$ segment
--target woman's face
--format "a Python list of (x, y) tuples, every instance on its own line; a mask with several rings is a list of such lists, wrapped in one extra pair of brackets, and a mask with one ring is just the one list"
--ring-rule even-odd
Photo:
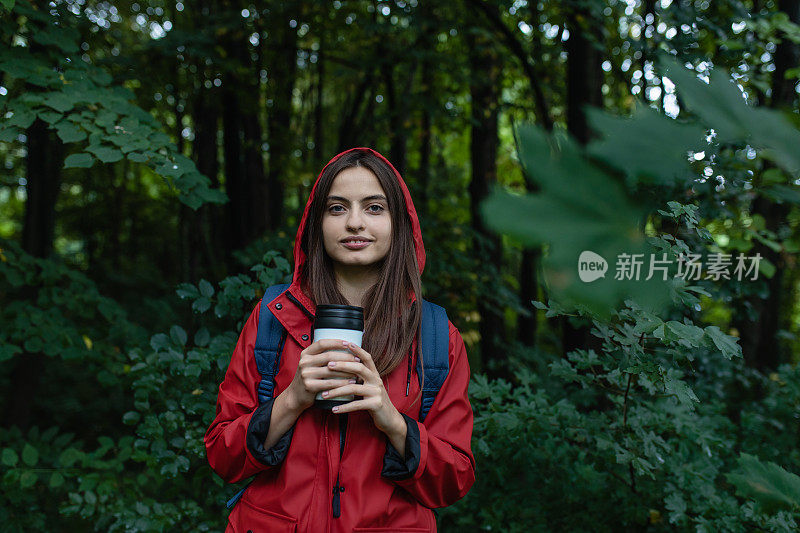
[(368, 169), (361, 167), (350, 167), (340, 172), (334, 179), (325, 204), (325, 208), (322, 218), (322, 230), (325, 250), (333, 261), (335, 268), (374, 267), (386, 256), (391, 245), (392, 223), (385, 193), (375, 175)]

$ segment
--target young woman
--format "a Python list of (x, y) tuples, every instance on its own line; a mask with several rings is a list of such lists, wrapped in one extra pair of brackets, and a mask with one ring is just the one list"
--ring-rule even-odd
[[(420, 532), (437, 531), (433, 508), (448, 506), (464, 496), (475, 481), (474, 460), (470, 445), (474, 417), (467, 395), (469, 367), (463, 341), (457, 329), (449, 322), (449, 372), (424, 422), (418, 422), (420, 389), (417, 373), (417, 342), (421, 313), (421, 274), (426, 260), (418, 218), (406, 186), (398, 172), (382, 155), (368, 148), (354, 148), (338, 154), (322, 170), (312, 190), (299, 226), (294, 249), (295, 269), (290, 287), (269, 303), (269, 308), (286, 331), (272, 400), (259, 404), (256, 392), (260, 377), (253, 353), (260, 310), (260, 302), (245, 323), (218, 395), (216, 415), (204, 438), (210, 465), (229, 484), (256, 475), (231, 513), (227, 531), (246, 533), (293, 531), (330, 532)], [(357, 305), (365, 308), (364, 348), (334, 340), (311, 341), (316, 303)], [(356, 394), (356, 399), (331, 411), (314, 407), (314, 397), (320, 391), (327, 398)]]

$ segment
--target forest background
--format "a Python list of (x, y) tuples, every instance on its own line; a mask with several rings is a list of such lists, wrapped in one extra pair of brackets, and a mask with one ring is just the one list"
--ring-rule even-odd
[[(213, 416), (217, 391), (241, 327), (266, 286), (287, 280), (298, 216), (318, 172), (333, 154), (353, 146), (371, 146), (387, 156), (407, 180), (419, 212), (429, 258), (423, 278), (425, 297), (444, 306), (464, 337), (470, 358), (477, 482), (465, 499), (437, 513), (442, 531), (794, 531), (800, 517), (800, 395), (799, 342), (800, 148), (800, 1), (726, 0), (400, 1), (58, 1), (0, 0), (0, 408), (0, 529), (12, 531), (220, 531), (227, 512), (224, 503), (239, 487), (227, 486), (209, 468), (201, 439)], [(588, 284), (577, 279), (579, 253), (589, 250), (608, 260), (606, 277)], [(622, 252), (646, 258), (639, 277), (615, 261)], [(647, 275), (654, 256), (670, 264), (663, 277)], [(700, 270), (687, 277), (689, 253), (703, 257)], [(740, 257), (758, 258), (744, 274), (735, 268)]]

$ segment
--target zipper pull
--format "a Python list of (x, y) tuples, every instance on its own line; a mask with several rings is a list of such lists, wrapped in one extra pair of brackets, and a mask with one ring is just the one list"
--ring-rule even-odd
[(411, 372), (411, 367), (412, 361), (411, 363), (412, 355), (411, 357), (411, 352), (410, 350), (408, 359), (407, 378), (406, 389), (405, 396), (408, 397), (409, 393), (410, 384)]
[(339, 518), (341, 513), (340, 492), (343, 492), (343, 487), (339, 487), (337, 483), (337, 485), (333, 487), (333, 494), (332, 509), (334, 518)]

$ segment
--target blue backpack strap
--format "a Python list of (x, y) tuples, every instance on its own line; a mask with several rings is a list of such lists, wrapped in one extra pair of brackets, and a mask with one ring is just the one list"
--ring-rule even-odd
[[(261, 301), (257, 334), (254, 350), (254, 354), (259, 372), (262, 376), (258, 386), (259, 405), (272, 398), (274, 391), (274, 379), (279, 367), (280, 353), (282, 349), (281, 343), (283, 331), (283, 327), (269, 309), (269, 304), (290, 286), (287, 284), (278, 284), (266, 289)], [(244, 492), (254, 480), (252, 480), (225, 503), (228, 510), (236, 504)]]
[(421, 355), (417, 359), (417, 370), (418, 376), (424, 375), (424, 383), (419, 383), (422, 390), (422, 399), (419, 420), (423, 423), (437, 395), (449, 373), (449, 329), (447, 315), (445, 309), (428, 301), (423, 300), (420, 330), (420, 343)]
[(281, 343), (284, 328), (269, 309), (269, 304), (290, 286), (287, 284), (280, 284), (267, 288), (261, 301), (261, 305), (257, 335), (254, 350), (254, 354), (261, 379), (258, 385), (258, 399), (260, 405), (273, 397), (274, 389), (274, 380), (279, 368), (280, 353), (282, 348)]

